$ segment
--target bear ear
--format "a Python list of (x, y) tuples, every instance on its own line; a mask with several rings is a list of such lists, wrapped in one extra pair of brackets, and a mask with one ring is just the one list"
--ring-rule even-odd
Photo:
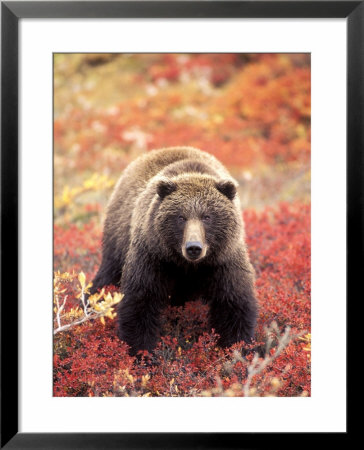
[(224, 195), (230, 200), (233, 200), (236, 194), (237, 190), (236, 186), (235, 185), (232, 181), (220, 181), (216, 183), (216, 188)]
[(177, 189), (177, 185), (172, 181), (166, 178), (159, 181), (157, 185), (157, 192), (160, 198), (163, 199), (167, 196), (169, 195)]

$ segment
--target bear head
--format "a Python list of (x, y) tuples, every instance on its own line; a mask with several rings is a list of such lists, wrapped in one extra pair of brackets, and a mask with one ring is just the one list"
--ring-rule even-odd
[(156, 188), (159, 203), (154, 224), (156, 231), (169, 251), (182, 261), (193, 264), (197, 264), (203, 261), (210, 261), (220, 253), (227, 250), (231, 242), (235, 242), (240, 230), (241, 223), (240, 210), (236, 203), (237, 188), (235, 183), (230, 179), (222, 180), (203, 174), (184, 174), (172, 178), (162, 177), (158, 181)]

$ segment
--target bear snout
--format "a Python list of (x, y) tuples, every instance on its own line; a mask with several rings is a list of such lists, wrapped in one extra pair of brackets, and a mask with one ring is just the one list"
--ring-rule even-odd
[(198, 241), (189, 241), (188, 243), (187, 241), (185, 248), (186, 248), (186, 252), (189, 258), (193, 259), (197, 259), (201, 254), (203, 249), (203, 245)]
[(206, 256), (207, 248), (205, 241), (205, 234), (203, 225), (200, 220), (195, 219), (191, 219), (187, 221), (185, 228), (182, 246), (182, 254), (187, 260), (196, 262)]

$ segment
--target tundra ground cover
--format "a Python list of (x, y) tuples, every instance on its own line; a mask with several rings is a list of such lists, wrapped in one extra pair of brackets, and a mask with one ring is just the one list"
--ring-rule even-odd
[(241, 353), (244, 343), (239, 343), (229, 349), (218, 348), (216, 335), (207, 326), (207, 307), (200, 302), (189, 302), (183, 307), (168, 307), (163, 316), (163, 336), (154, 354), (141, 354), (137, 359), (128, 355), (126, 345), (115, 336), (116, 321), (114, 311), (115, 287), (107, 287), (103, 296), (104, 307), (94, 318), (54, 334), (54, 396), (310, 396), (310, 69), (308, 55), (104, 55), (55, 55), (55, 74), (54, 172), (55, 176), (54, 244), (55, 298), (55, 329), (57, 329), (57, 313), (63, 324), (77, 322), (82, 316), (80, 301), (100, 262), (103, 212), (110, 192), (122, 169), (139, 154), (153, 148), (175, 145), (192, 145), (211, 152), (225, 164), (239, 181), (246, 226), (246, 237), (252, 262), (256, 271), (256, 285), (259, 302), (259, 316), (255, 342), (247, 352)]

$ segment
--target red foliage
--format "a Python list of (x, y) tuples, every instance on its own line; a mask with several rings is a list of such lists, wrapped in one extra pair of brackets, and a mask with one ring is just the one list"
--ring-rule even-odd
[(70, 271), (80, 272), (82, 270), (86, 275), (88, 279), (92, 278), (99, 264), (101, 256), (100, 250), (101, 246), (101, 237), (100, 228), (95, 226), (95, 222), (89, 222), (81, 228), (74, 224), (64, 226), (54, 225), (54, 238), (53, 243), (54, 247), (54, 270), (63, 272)]
[[(105, 327), (98, 321), (84, 324), (64, 333), (57, 334), (55, 338), (54, 369), (54, 396), (89, 396), (142, 395), (179, 396), (204, 395), (243, 395), (243, 387), (246, 380), (247, 363), (252, 360), (253, 352), (247, 353), (245, 361), (234, 360), (234, 349), (243, 349), (244, 343), (234, 345), (231, 349), (223, 350), (217, 346), (217, 336), (208, 328), (207, 321), (208, 307), (198, 302), (191, 302), (182, 307), (168, 307), (163, 316), (163, 336), (153, 355), (143, 352), (136, 358), (128, 356), (127, 346), (116, 337), (114, 321), (107, 320)], [(251, 210), (245, 212), (247, 240), (257, 277), (257, 289), (260, 306), (260, 311), (256, 336), (256, 349), (263, 351), (265, 338), (264, 327), (275, 321), (281, 330), (290, 325), (293, 333), (310, 333), (310, 205), (296, 204), (281, 204), (278, 209), (268, 208), (261, 213)], [(310, 394), (310, 355), (305, 342), (295, 338), (277, 358), (252, 380), (251, 388), (258, 388), (258, 395), (296, 396)], [(102, 229), (89, 223), (83, 229), (72, 226), (68, 228), (55, 227), (55, 265), (60, 271), (75, 269), (89, 257), (89, 268), (97, 267), (99, 257), (99, 241)], [(270, 352), (275, 353), (276, 341)], [(276, 387), (271, 380), (279, 380)], [(94, 269), (89, 272), (90, 278)]]
[(198, 77), (201, 73), (208, 78), (212, 84), (219, 86), (223, 84), (235, 73), (237, 68), (241, 67), (246, 59), (248, 59), (248, 55), (232, 54), (199, 54), (189, 55), (165, 54), (163, 55), (158, 55), (158, 63), (150, 66), (147, 75), (152, 81), (165, 80), (172, 81), (176, 81), (183, 77)]
[[(268, 208), (262, 213), (258, 215), (254, 210), (245, 212), (245, 219), (248, 245), (251, 253), (251, 258), (256, 270), (257, 276), (256, 286), (260, 303), (260, 314), (256, 340), (262, 340), (264, 332), (263, 327), (275, 320), (280, 328), (289, 325), (293, 332), (301, 332), (310, 333), (311, 325), (310, 303), (311, 285), (310, 205), (299, 204), (281, 204), (279, 210)], [(295, 396), (300, 390), (310, 392), (310, 366), (309, 355), (302, 349), (307, 345), (299, 339), (288, 346), (284, 353), (278, 357), (269, 374), (278, 377), (284, 372), (286, 367), (290, 364), (283, 378), (285, 382), (278, 395)]]

